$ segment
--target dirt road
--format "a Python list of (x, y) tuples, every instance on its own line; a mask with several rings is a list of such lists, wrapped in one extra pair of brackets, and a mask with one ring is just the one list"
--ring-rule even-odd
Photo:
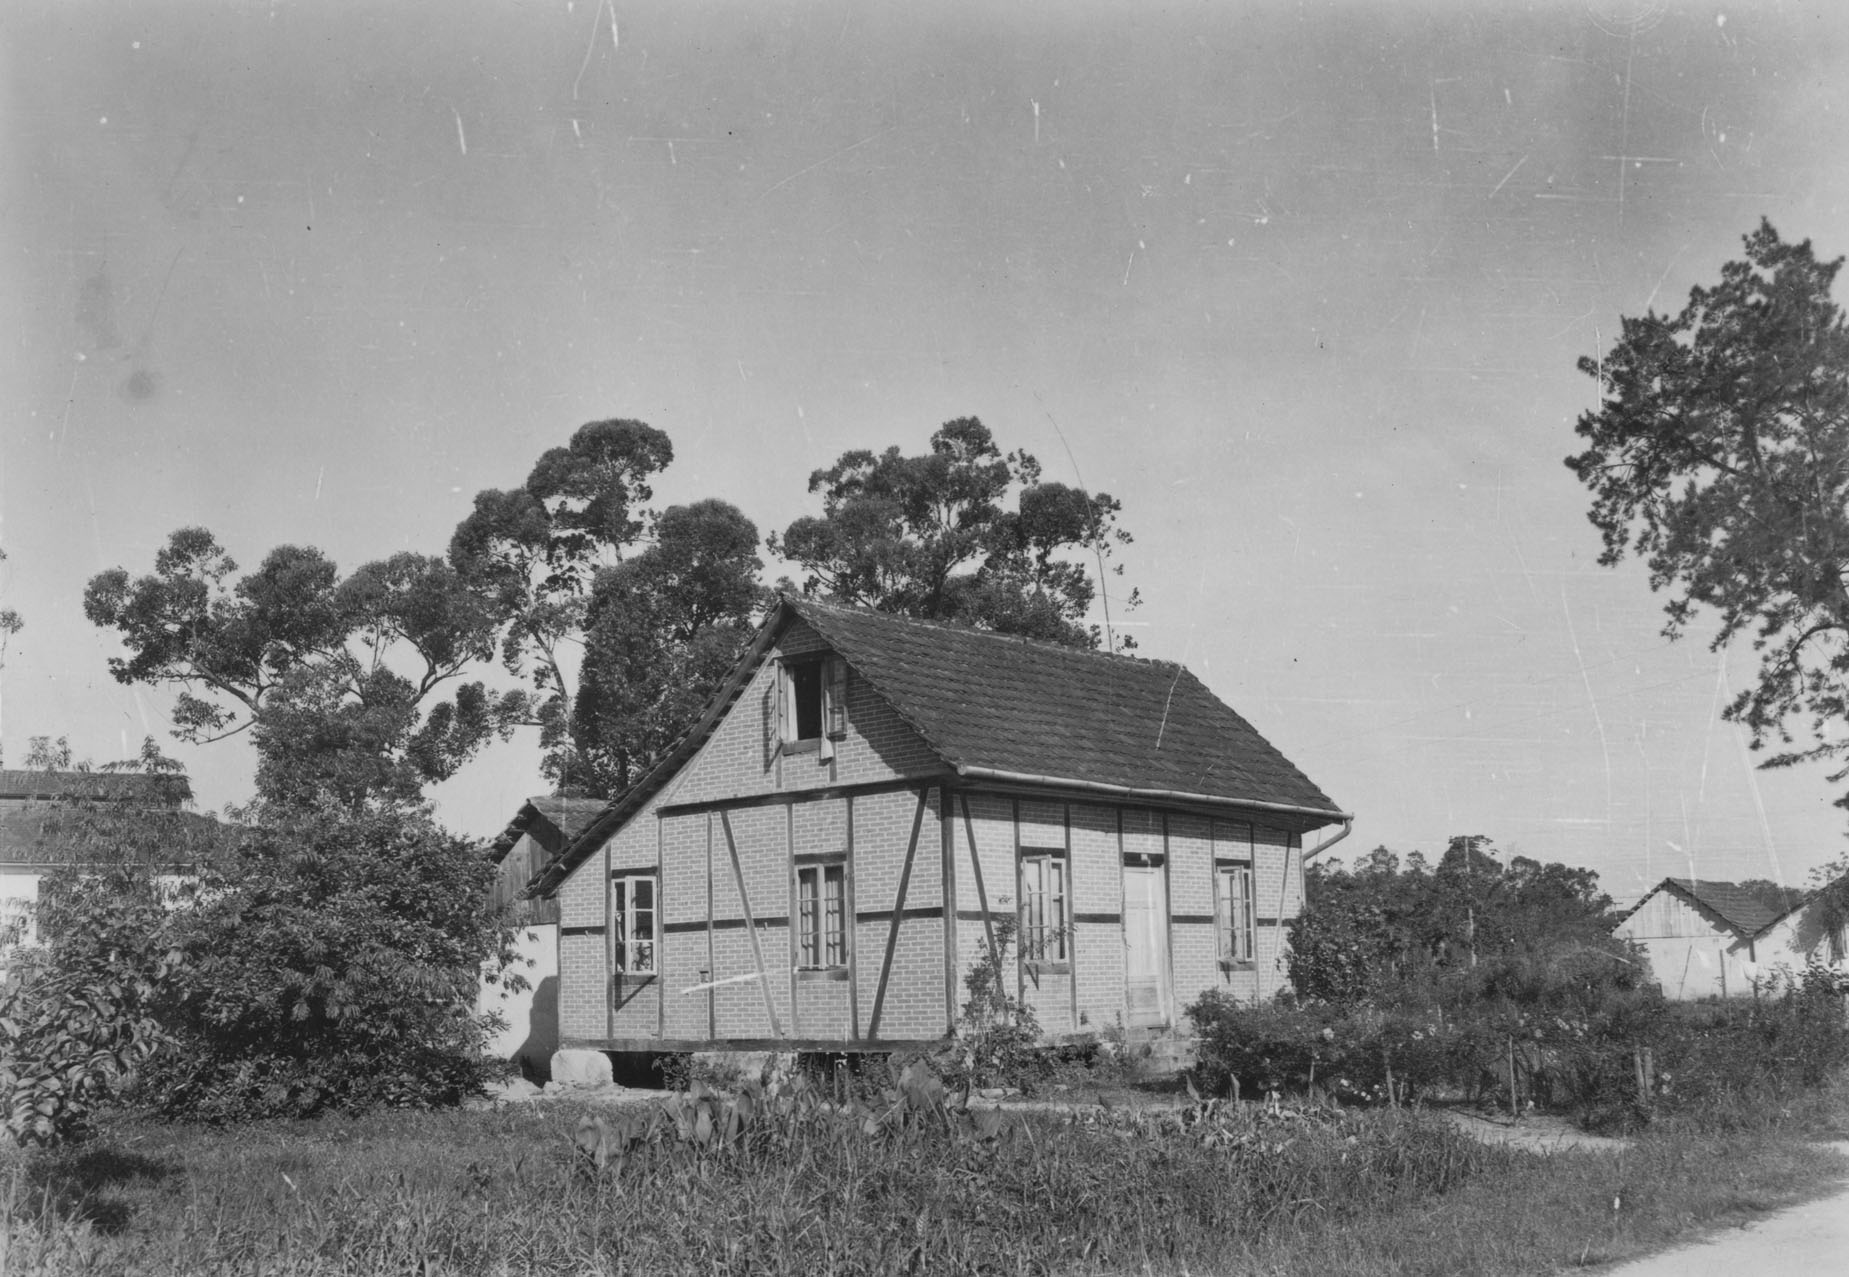
[[(1752, 1274), (1776, 1274), (1780, 1277), (1849, 1274), (1849, 1187), (1826, 1198), (1776, 1213), (1745, 1228), (1731, 1229), (1712, 1238), (1608, 1270), (1608, 1277), (1747, 1277)], [(1849, 1157), (1849, 1141), (1831, 1145)]]

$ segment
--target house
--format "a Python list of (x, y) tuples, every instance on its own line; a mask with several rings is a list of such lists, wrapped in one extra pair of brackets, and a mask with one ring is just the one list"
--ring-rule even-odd
[(1840, 894), (1842, 879), (1808, 896), (1776, 917), (1754, 937), (1755, 956), (1762, 975), (1769, 977), (1775, 975), (1791, 980), (1799, 979), (1810, 965), (1829, 966), (1842, 972), (1845, 961), (1849, 959), (1849, 941)]
[[(85, 811), (127, 809), (176, 813), (186, 826), (183, 835), (200, 825), (216, 827), (208, 818), (179, 812), (191, 793), (183, 775), (0, 769), (0, 966), (13, 945), (37, 942), (33, 913), (42, 877), (53, 868), (91, 861), (104, 854), (121, 854), (121, 847), (104, 849), (95, 844), (96, 831), (84, 817)], [(178, 870), (191, 853), (181, 847), (156, 869)], [(176, 873), (162, 875), (177, 881)]]
[(513, 993), (502, 984), (481, 985), (477, 1009), (499, 1013), (506, 1026), (485, 1045), (489, 1055), (514, 1061), (529, 1075), (543, 1075), (558, 1044), (558, 903), (556, 898), (526, 898), (521, 893), (528, 881), (543, 871), (608, 804), (602, 800), (545, 795), (528, 798), (502, 832), (481, 850), (498, 871), (491, 893), (491, 905), (508, 908), (516, 928), (515, 948), (521, 963), (514, 969), (526, 979), (529, 988)]
[(1759, 972), (1758, 938), (1781, 914), (1736, 883), (1667, 877), (1634, 905), (1614, 927), (1614, 936), (1637, 943), (1649, 958), (1651, 970), (1668, 998), (1683, 999), (1750, 994)]
[[(1052, 1037), (1109, 1029), (1157, 1031), (1177, 1026), (1182, 1007), (1207, 988), (1264, 998), (1282, 987), (1283, 923), (1301, 909), (1305, 833), (1340, 825), (1323, 847), (1348, 834), (1353, 819), (1183, 667), (783, 597), (700, 720), (657, 767), (597, 816), (527, 888), (559, 903), (560, 1036), (565, 1047), (650, 1052), (722, 1048), (884, 1052), (941, 1038), (965, 1001), (964, 976), (983, 953), (1000, 956), (1008, 978)], [(1002, 919), (1016, 919), (1019, 943), (1002, 951)]]

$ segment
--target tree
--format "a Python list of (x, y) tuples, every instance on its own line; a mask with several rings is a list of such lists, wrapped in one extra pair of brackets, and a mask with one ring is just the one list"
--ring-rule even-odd
[[(1849, 760), (1849, 464), (1849, 329), (1830, 292), (1844, 260), (1819, 261), (1808, 241), (1792, 245), (1764, 221), (1745, 241), (1745, 259), (1725, 264), (1717, 287), (1694, 289), (1680, 314), (1624, 318), (1620, 338), (1603, 359), (1578, 362), (1600, 385), (1601, 405), (1579, 417), (1576, 430), (1587, 446), (1565, 462), (1593, 495), (1589, 516), (1604, 538), (1600, 562), (1610, 566), (1635, 553), (1648, 564), (1651, 588), (1668, 593), (1666, 635), (1678, 638), (1703, 606), (1719, 617), (1714, 650), (1747, 632), (1760, 659), (1755, 683), (1735, 696), (1723, 715), (1751, 730), (1753, 748), (1777, 747), (1765, 766), (1784, 766), (1813, 759)], [(1849, 765), (1830, 774), (1833, 785), (1849, 775)]]
[(1382, 846), (1349, 868), (1315, 863), (1306, 875), (1307, 907), (1291, 924), (1290, 974), (1301, 995), (1338, 1004), (1452, 1002), (1501, 995), (1522, 1003), (1544, 1000), (1550, 989), (1636, 979), (1622, 944), (1609, 935), (1616, 916), (1593, 871), (1514, 855), (1506, 867), (1491, 854), (1489, 838), (1475, 835), (1452, 838), (1436, 869), (1429, 870), (1415, 854), (1403, 869), (1399, 858)]
[(377, 794), (401, 800), (415, 798), (424, 783), (447, 777), (506, 722), (502, 707), (480, 682), (461, 684), (447, 702), (435, 694), (493, 652), (497, 617), (488, 599), (445, 561), (407, 552), (363, 566), (343, 581), (333, 562), (313, 547), (283, 546), (270, 552), (256, 571), (239, 579), (237, 565), (204, 528), (182, 528), (157, 552), (153, 572), (134, 579), (121, 567), (98, 574), (85, 589), (85, 613), (95, 625), (117, 631), (129, 654), (109, 661), (118, 682), (177, 686), (175, 737), (201, 744), (251, 729), (259, 751), (258, 789), (264, 801), (302, 805), (324, 790), (353, 805)]
[(731, 504), (711, 499), (666, 510), (657, 522), (655, 543), (637, 556), (598, 574), (588, 605), (585, 654), (572, 726), (575, 752), (553, 751), (547, 769), (564, 787), (596, 795), (616, 796), (650, 767), (685, 733), (741, 655), (770, 596), (756, 579), (762, 564), (756, 553), (757, 527)]
[(506, 711), (541, 730), (541, 742), (556, 772), (570, 771), (573, 687), (561, 656), (564, 645), (579, 639), (586, 619), (591, 586), (599, 570), (617, 564), (648, 529), (649, 480), (673, 461), (669, 436), (637, 420), (615, 419), (584, 424), (566, 446), (551, 448), (540, 457), (522, 488), (478, 492), (472, 512), (457, 526), (448, 550), (450, 566), (492, 600), (500, 654), (509, 673), (531, 678), (538, 696), (526, 702), (505, 701)]
[(804, 592), (921, 619), (946, 620), (1083, 647), (1098, 646), (1099, 628), (1085, 622), (1099, 585), (1091, 576), (1092, 564), (1101, 570), (1114, 547), (1132, 540), (1115, 522), (1121, 506), (1113, 497), (1043, 480), (1039, 462), (1022, 450), (1003, 456), (988, 428), (975, 417), (948, 421), (932, 435), (928, 453), (907, 458), (894, 446), (879, 455), (862, 449), (843, 453), (833, 466), (811, 473), (808, 491), (822, 493), (823, 515), (801, 517), (767, 541), (768, 549), (805, 570)]

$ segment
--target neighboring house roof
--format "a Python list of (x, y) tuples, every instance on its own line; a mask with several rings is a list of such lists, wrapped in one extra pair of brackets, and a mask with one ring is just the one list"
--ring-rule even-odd
[(56, 799), (141, 802), (153, 805), (175, 806), (191, 796), (190, 784), (183, 775), (124, 772), (88, 772), (15, 769), (0, 769), (0, 802)]
[(1670, 877), (1664, 880), (1648, 892), (1619, 918), (1614, 928), (1636, 913), (1656, 893), (1666, 891), (1677, 896), (1743, 937), (1753, 937), (1788, 911), (1780, 911), (1762, 903), (1748, 891), (1735, 883)]
[(166, 808), (146, 820), (136, 818), (132, 834), (126, 839), (113, 836), (109, 826), (98, 827), (92, 820), (90, 810), (81, 805), (59, 802), (30, 802), (0, 806), (0, 865), (37, 866), (92, 863), (123, 854), (164, 865), (195, 863), (203, 850), (216, 845), (226, 827), (208, 816)]
[(527, 798), (519, 811), (501, 833), (483, 849), (486, 857), (497, 862), (538, 822), (548, 823), (569, 841), (583, 831), (610, 804), (602, 799), (544, 795)]
[(548, 892), (675, 776), (717, 726), (789, 623), (805, 620), (929, 745), (952, 773), (971, 778), (1062, 786), (1154, 801), (1190, 800), (1284, 811), (1324, 824), (1351, 819), (1282, 754), (1179, 664), (1093, 652), (961, 627), (783, 597), (768, 616), (740, 661), (695, 725), (635, 786), (612, 802), (529, 887), (529, 892)]

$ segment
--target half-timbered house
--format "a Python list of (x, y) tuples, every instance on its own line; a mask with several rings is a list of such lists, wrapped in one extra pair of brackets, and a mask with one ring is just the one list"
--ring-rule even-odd
[(560, 1034), (566, 1047), (645, 1052), (704, 1049), (888, 1050), (941, 1037), (960, 1013), (965, 972), (997, 943), (998, 919), (1019, 920), (1005, 968), (1049, 1035), (1170, 1028), (1191, 998), (1212, 987), (1261, 998), (1282, 987), (1282, 924), (1301, 909), (1305, 834), (1340, 826), (1322, 845), (1345, 835), (1353, 819), (1181, 665), (1061, 647), (963, 628), (784, 598), (700, 721), (660, 765), (597, 817), (528, 887), (559, 902)]

